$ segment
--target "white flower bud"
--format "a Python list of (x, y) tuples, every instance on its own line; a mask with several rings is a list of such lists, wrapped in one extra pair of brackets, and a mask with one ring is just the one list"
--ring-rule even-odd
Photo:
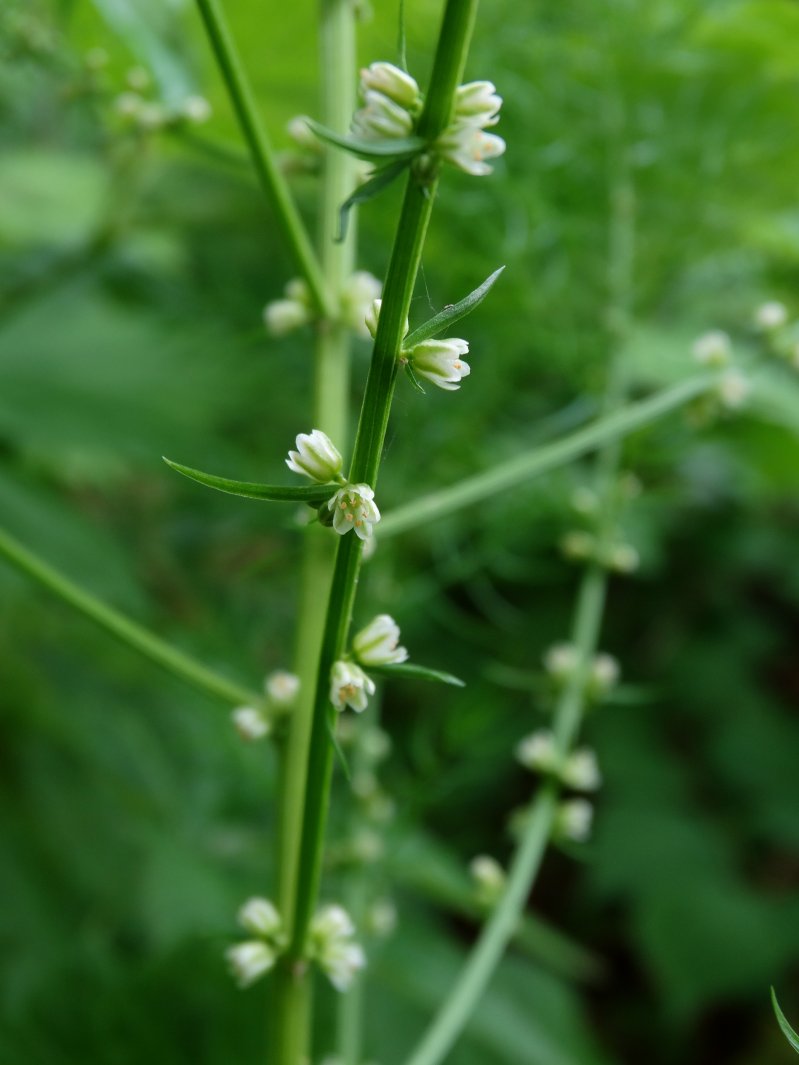
[(273, 704), (280, 707), (288, 707), (293, 704), (299, 692), (300, 686), (300, 680), (298, 676), (288, 671), (274, 671), (265, 678), (264, 685), (265, 692)]
[(605, 696), (618, 682), (620, 678), (620, 667), (618, 661), (611, 655), (601, 651), (595, 657), (591, 667), (589, 682), (592, 694), (597, 697)]
[[(382, 299), (374, 299), (365, 316), (365, 326), (370, 336), (374, 339), (377, 333), (377, 328), (380, 311), (382, 304)], [(409, 321), (406, 316), (404, 324), (403, 337), (409, 332)]]
[(270, 722), (265, 717), (260, 710), (249, 706), (241, 706), (232, 711), (231, 717), (235, 728), (242, 739), (249, 742), (257, 741), (269, 735), (271, 728)]
[(470, 373), (470, 366), (461, 357), (469, 352), (468, 342), (459, 338), (441, 339), (432, 339), (423, 341), (405, 354), (415, 374), (428, 380), (444, 390), (456, 390), (460, 388), (460, 381)]
[(281, 917), (273, 903), (268, 899), (261, 897), (252, 897), (245, 902), (238, 911), (237, 919), (245, 930), (255, 935), (268, 939), (279, 938), (283, 927)]
[(715, 367), (720, 367), (729, 363), (732, 353), (730, 338), (727, 333), (719, 330), (714, 330), (706, 333), (697, 338), (692, 347), (692, 354), (696, 361), (703, 365)]
[(638, 568), (640, 561), (640, 557), (637, 550), (633, 545), (625, 543), (620, 543), (612, 546), (608, 554), (607, 561), (608, 567), (618, 573), (625, 574), (629, 574), (635, 572)]
[(295, 441), (296, 451), (290, 450), (285, 464), (294, 472), (308, 477), (312, 480), (322, 484), (334, 481), (339, 477), (343, 464), (343, 460), (341, 455), (324, 432), (315, 428), (310, 434), (298, 434)]
[(360, 539), (366, 540), (372, 535), (373, 527), (380, 519), (380, 513), (374, 501), (374, 491), (366, 484), (348, 484), (339, 490), (328, 502), (327, 507), (333, 514), (333, 527), (339, 535), (344, 535), (352, 529)]
[(483, 127), (495, 124), (498, 120), (498, 114), (502, 104), (502, 98), (497, 94), (494, 84), (488, 81), (478, 81), (460, 85), (456, 91), (455, 102), (455, 119), (466, 118), (473, 120), (477, 119)]
[(368, 140), (403, 139), (411, 135), (413, 131), (413, 118), (408, 111), (381, 93), (368, 89), (363, 95), (365, 106), (355, 112), (351, 125), (351, 131), (354, 136)]
[(366, 319), (382, 289), (381, 282), (367, 271), (357, 271), (349, 278), (342, 291), (341, 299), (342, 319), (360, 336), (368, 340), (370, 333)]
[(342, 992), (349, 988), (358, 972), (365, 967), (366, 961), (365, 955), (361, 947), (351, 939), (355, 931), (353, 923), (346, 911), (340, 906), (333, 904), (322, 907), (312, 919), (309, 938), (309, 952), (326, 974), (335, 988)]
[(212, 111), (209, 101), (205, 97), (194, 94), (184, 98), (181, 108), (181, 114), (184, 119), (190, 123), (198, 125), (204, 123), (210, 118)]
[(325, 941), (331, 939), (351, 937), (355, 932), (355, 926), (350, 916), (342, 906), (333, 903), (325, 905), (319, 909), (312, 919), (310, 931), (312, 936), (318, 941)]
[(311, 319), (311, 313), (305, 304), (292, 299), (279, 299), (266, 304), (263, 311), (263, 321), (268, 332), (273, 336), (283, 336), (308, 323)]
[(478, 855), (472, 859), (469, 865), (469, 870), (475, 885), (478, 901), (485, 905), (494, 905), (503, 891), (506, 880), (506, 875), (504, 869), (493, 857), (486, 855)]
[(485, 160), (499, 157), (505, 152), (506, 146), (505, 141), (499, 136), (487, 133), (468, 119), (460, 119), (451, 124), (436, 142), (435, 148), (444, 159), (466, 172), (475, 176), (484, 176), (492, 172), (492, 168)]
[(401, 663), (407, 660), (408, 652), (404, 647), (398, 646), (400, 631), (395, 621), (387, 613), (376, 617), (353, 638), (353, 649), (359, 662), (364, 665), (384, 665)]
[(765, 331), (770, 331), (778, 329), (786, 323), (788, 316), (787, 308), (780, 301), (768, 301), (758, 307), (755, 313), (755, 322), (758, 327)]
[(414, 111), (421, 103), (421, 95), (417, 82), (406, 72), (388, 62), (375, 62), (360, 71), (360, 82), (361, 92), (365, 97), (368, 91), (379, 92), (407, 111)]
[(553, 734), (547, 730), (538, 730), (522, 739), (516, 746), (516, 758), (525, 768), (543, 773), (548, 773), (556, 771), (559, 765), (559, 758)]
[(751, 390), (751, 386), (746, 376), (736, 369), (730, 369), (724, 373), (718, 384), (717, 393), (722, 405), (730, 410), (739, 410), (745, 403)]
[(286, 129), (289, 135), (298, 147), (307, 152), (318, 154), (322, 151), (321, 143), (308, 125), (308, 116), (299, 115), (291, 118), (287, 124)]
[(593, 751), (587, 748), (581, 748), (574, 751), (566, 760), (561, 771), (561, 778), (564, 784), (574, 789), (590, 791), (598, 788), (601, 783), (601, 776), (597, 760)]
[(359, 666), (347, 661), (339, 660), (333, 664), (331, 671), (330, 699), (336, 709), (342, 712), (348, 704), (355, 712), (361, 712), (366, 708), (369, 696), (373, 695), (375, 691), (375, 684)]
[(571, 799), (561, 804), (556, 813), (554, 825), (554, 831), (556, 836), (576, 842), (584, 842), (589, 838), (593, 819), (593, 806), (585, 799)]
[(358, 973), (366, 967), (366, 956), (361, 946), (356, 943), (339, 942), (331, 945), (329, 949), (318, 959), (320, 966), (326, 974), (334, 988), (340, 992), (346, 992), (352, 985)]
[(240, 987), (244, 988), (251, 985), (272, 968), (276, 960), (277, 955), (275, 950), (262, 940), (250, 940), (229, 948), (226, 952), (226, 958), (236, 980)]
[(543, 660), (545, 670), (557, 681), (562, 683), (571, 676), (577, 665), (578, 658), (576, 646), (569, 643), (558, 643), (548, 648), (544, 655)]

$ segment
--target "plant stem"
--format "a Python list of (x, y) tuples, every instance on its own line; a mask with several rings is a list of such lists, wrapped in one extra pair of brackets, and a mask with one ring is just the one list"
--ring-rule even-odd
[[(289, 936), (294, 928), (300, 845), (305, 798), (308, 755), (314, 712), (314, 693), (325, 622), (324, 604), (328, 598), (336, 555), (336, 541), (325, 528), (308, 528), (303, 553), (294, 667), (300, 679), (300, 691), (280, 758), (278, 854), (278, 904)], [(322, 0), (320, 10), (321, 117), (326, 127), (342, 133), (347, 129), (355, 106), (355, 19), (351, 0)], [(321, 429), (344, 450), (348, 433), (351, 333), (339, 320), (332, 318), (318, 322), (314, 356), (313, 427)], [(354, 187), (356, 164), (350, 155), (326, 147), (320, 197), (319, 224), (320, 261), (326, 287), (339, 307), (342, 290), (353, 271), (356, 239), (354, 211), (345, 241), (335, 242), (339, 207)], [(311, 1021), (311, 984), (289, 960), (280, 960), (273, 981), (275, 999), (271, 1063), (278, 1065), (297, 1065), (307, 1058)]]
[(219, 0), (197, 0), (202, 19), (243, 135), (248, 147), (257, 176), (274, 210), (286, 240), (304, 277), (317, 310), (324, 318), (333, 318), (336, 313), (336, 306), (324, 278), (304, 225), (284, 179), (276, 163), (270, 142), (261, 122), (251, 87), (228, 26)]
[(263, 696), (216, 673), (83, 589), (31, 552), (5, 531), (0, 530), (0, 553), (6, 560), (125, 644), (168, 671), (201, 691), (222, 700), (229, 705), (244, 704), (258, 706), (263, 703)]
[[(297, 965), (303, 960), (308, 925), (317, 899), (333, 762), (333, 747), (330, 732), (335, 714), (328, 696), (330, 668), (346, 647), (363, 545), (353, 534), (340, 538), (317, 676), (314, 715), (309, 755), (294, 925), (288, 951), (289, 963)], [(422, 184), (414, 171), (410, 173), (385, 285), (376, 339), (360, 417), (349, 480), (376, 484), (407, 314), (420, 262), (422, 247), (432, 208), (436, 182), (434, 174)], [(473, 23), (477, 0), (447, 0), (443, 25), (450, 33), (439, 38), (431, 84), (450, 84), (452, 73), (445, 80), (438, 68), (461, 71)], [(431, 137), (438, 133), (429, 115), (449, 116), (453, 97), (445, 105), (429, 96), (420, 123)]]

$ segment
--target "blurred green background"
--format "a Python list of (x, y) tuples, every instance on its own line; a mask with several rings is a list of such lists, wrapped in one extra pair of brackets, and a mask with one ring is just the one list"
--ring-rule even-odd
[[(755, 362), (753, 395), (744, 413), (698, 428), (679, 413), (627, 441), (624, 461), (644, 485), (624, 521), (643, 562), (634, 579), (612, 580), (603, 646), (622, 662), (623, 685), (586, 723), (605, 772), (593, 840), (576, 855), (550, 853), (534, 896), (535, 912), (574, 941), (512, 952), (450, 1062), (497, 1065), (779, 1065), (792, 1057), (768, 1009), (768, 984), (775, 984), (788, 1017), (799, 1018), (799, 657), (799, 438), (799, 372), (767, 354), (751, 325), (755, 307), (774, 297), (799, 310), (799, 6), (792, 0), (566, 0), (556, 5), (484, 0), (468, 76), (494, 79), (506, 100), (500, 130), (509, 147), (490, 180), (447, 172), (428, 243), (412, 320), (463, 296), (501, 262), (508, 270), (467, 326), (472, 374), (456, 396), (398, 389), (379, 500), (385, 511), (579, 424), (597, 412), (608, 364), (608, 221), (613, 150), (604, 116), (620, 101), (637, 205), (632, 374), (641, 394), (692, 372), (691, 340), (709, 328), (728, 329), (743, 363)], [(160, 463), (160, 454), (242, 479), (275, 480), (295, 433), (308, 428), (311, 332), (269, 340), (259, 314), (295, 272), (252, 178), (191, 3), (174, 0), (5, 0), (0, 13), (0, 524), (76, 580), (221, 671), (257, 686), (265, 672), (289, 664), (300, 539), (288, 510), (223, 497), (179, 480)], [(1, 670), (0, 1061), (4, 1065), (262, 1062), (269, 985), (237, 992), (221, 962), (241, 900), (270, 887), (275, 768), (264, 747), (242, 747), (223, 707), (153, 668), (0, 563)], [(356, 621), (390, 609), (413, 655), (465, 677), (464, 692), (397, 684), (384, 694), (384, 720), (394, 746), (380, 776), (397, 809), (371, 876), (398, 906), (398, 930), (376, 949), (368, 986), (368, 1060), (399, 1065), (475, 935), (465, 863), (478, 851), (508, 858), (507, 815), (529, 795), (530, 779), (510, 758), (517, 739), (546, 722), (540, 663), (546, 647), (567, 637), (579, 570), (562, 559), (556, 543), (576, 522), (568, 501), (588, 471), (576, 466), (380, 546), (366, 573)], [(315, 5), (229, 0), (227, 7), (277, 147), (290, 148), (284, 125), (297, 112), (317, 113)], [(170, 106), (197, 92), (211, 100), (212, 120), (197, 129), (141, 133), (121, 117), (115, 102), (138, 66), (154, 79), (145, 94)], [(363, 209), (361, 267), (383, 275), (398, 201), (392, 192)], [(439, 5), (407, 4), (411, 69), (424, 85)], [(361, 31), (362, 61), (396, 58), (396, 5), (380, 5)], [(318, 1060), (330, 1049), (334, 992), (319, 987)], [(294, 187), (312, 225), (314, 178), (303, 176)], [(358, 342), (352, 398), (362, 389), (369, 349)]]

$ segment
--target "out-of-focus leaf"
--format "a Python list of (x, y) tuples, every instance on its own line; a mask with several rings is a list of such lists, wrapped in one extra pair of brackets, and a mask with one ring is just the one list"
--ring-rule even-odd
[(799, 1054), (799, 1035), (793, 1028), (788, 1021), (779, 1005), (774, 988), (772, 986), (771, 991), (771, 998), (773, 1009), (779, 1025), (789, 1044)]

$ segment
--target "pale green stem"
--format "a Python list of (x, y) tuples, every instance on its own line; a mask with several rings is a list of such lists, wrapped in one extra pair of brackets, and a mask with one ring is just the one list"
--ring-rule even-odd
[[(313, 721), (315, 680), (324, 630), (325, 612), (335, 561), (336, 541), (330, 530), (315, 526), (307, 530), (303, 553), (294, 667), (302, 684), (280, 759), (280, 798), (277, 864), (278, 872), (278, 902), (289, 936), (294, 928), (300, 842), (302, 831), (309, 745)], [(355, 105), (355, 23), (352, 0), (320, 0), (321, 121), (336, 132), (346, 133)], [(351, 331), (339, 321), (337, 316), (318, 322), (314, 356), (312, 428), (322, 429), (344, 452), (348, 434)], [(326, 288), (339, 308), (343, 289), (354, 269), (356, 225), (353, 216), (344, 242), (335, 242), (339, 208), (355, 184), (356, 163), (350, 155), (326, 147), (320, 195), (319, 226), (319, 257)], [(274, 1065), (296, 1065), (307, 1057), (311, 1023), (311, 983), (297, 966), (282, 960), (273, 978), (274, 1010), (272, 1057)]]
[(261, 122), (254, 96), (219, 0), (197, 0), (200, 13), (244, 138), (248, 147), (256, 173), (272, 207), (301, 273), (307, 284), (314, 304), (323, 318), (335, 318), (337, 311), (335, 301), (326, 283), (306, 230), (284, 178), (277, 165), (269, 139)]
[(228, 706), (242, 704), (257, 706), (263, 703), (263, 696), (220, 675), (171, 645), (80, 587), (34, 554), (4, 531), (0, 531), (0, 553), (6, 560), (122, 642), (174, 675), (202, 691), (224, 701)]

